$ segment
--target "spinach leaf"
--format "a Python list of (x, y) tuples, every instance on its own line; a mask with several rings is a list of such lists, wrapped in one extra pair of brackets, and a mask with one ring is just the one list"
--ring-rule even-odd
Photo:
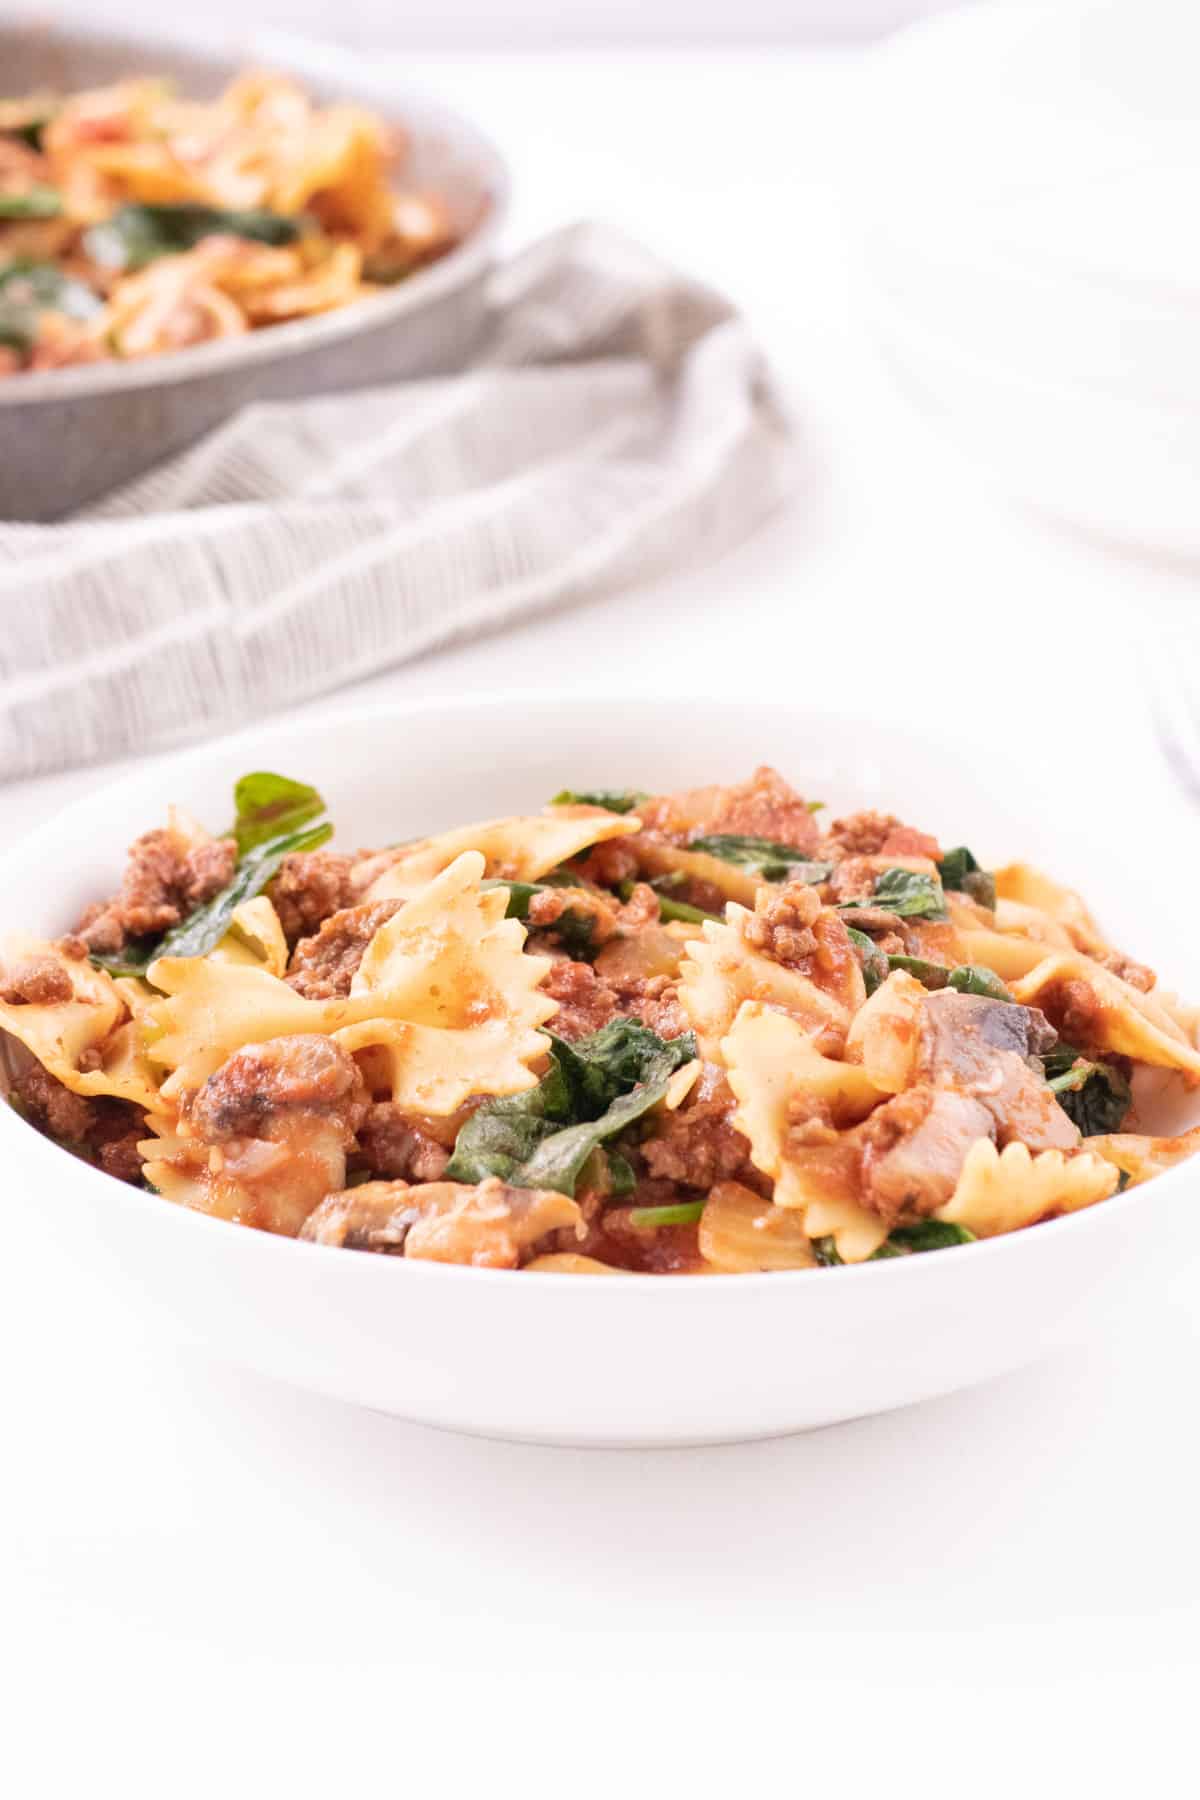
[(699, 1054), (695, 1038), (690, 1032), (666, 1041), (636, 1019), (614, 1019), (599, 1030), (571, 1044), (547, 1029), (553, 1054), (567, 1086), (572, 1119), (597, 1117), (620, 1095), (639, 1085), (661, 1082)]
[(630, 813), (650, 799), (651, 795), (637, 790), (606, 790), (578, 791), (565, 789), (554, 795), (550, 805), (588, 805), (601, 807), (613, 813), (624, 815)]
[(657, 1229), (661, 1227), (691, 1224), (699, 1221), (706, 1203), (703, 1199), (696, 1201), (634, 1209), (628, 1214), (632, 1225), (641, 1228)]
[(947, 917), (943, 889), (937, 877), (897, 867), (886, 870), (877, 877), (872, 895), (865, 899), (842, 902), (840, 910), (848, 913), (856, 909), (879, 907), (902, 917), (921, 917), (943, 920)]
[(7, 128), (0, 135), (17, 139), (32, 150), (41, 150), (43, 133), (52, 120), (53, 114), (48, 113), (38, 117), (30, 119), (18, 126)]
[(536, 1188), (550, 1188), (573, 1196), (579, 1173), (594, 1150), (644, 1116), (666, 1093), (668, 1078), (663, 1078), (618, 1097), (599, 1118), (567, 1126), (547, 1136), (508, 1179), (515, 1185)]
[(889, 970), (901, 969), (912, 975), (928, 989), (935, 991), (947, 987), (951, 974), (951, 969), (947, 966), (931, 962), (921, 958), (900, 954), (888, 954), (887, 959)]
[(879, 1260), (936, 1250), (976, 1241), (975, 1234), (962, 1225), (928, 1218), (914, 1225), (894, 1228), (885, 1243), (878, 1248), (869, 1260)]
[(159, 938), (127, 944), (123, 951), (113, 956), (94, 954), (90, 961), (114, 975), (145, 976), (148, 965), (161, 956), (192, 957), (207, 955), (225, 935), (235, 908), (260, 894), (277, 873), (286, 855), (315, 849), (332, 837), (333, 827), (327, 821), (304, 830), (265, 840), (240, 859), (230, 884)]
[(710, 921), (720, 922), (721, 915), (711, 913), (685, 902), (673, 900), (668, 896), (659, 896), (660, 919), (664, 922), (674, 921), (699, 924)]
[(1120, 1070), (1106, 1063), (1087, 1060), (1069, 1046), (1060, 1044), (1042, 1059), (1047, 1081), (1059, 1104), (1085, 1137), (1119, 1131), (1132, 1103), (1130, 1085)]
[(84, 235), (84, 248), (94, 261), (109, 269), (136, 271), (163, 256), (189, 251), (210, 235), (226, 234), (275, 246), (293, 243), (304, 229), (305, 220), (260, 209), (227, 209), (191, 202), (124, 205), (106, 219), (90, 227)]
[[(596, 920), (593, 914), (582, 909), (569, 907), (546, 929), (552, 929), (557, 935), (563, 948), (573, 960), (588, 960), (596, 948), (594, 941)], [(505, 917), (527, 921), (530, 903), (534, 896), (560, 885), (572, 885), (569, 880), (565, 883), (549, 881), (543, 883), (525, 882), (500, 878), (489, 878), (481, 884), (484, 888), (505, 887), (510, 895)]]
[(965, 892), (969, 898), (990, 909), (994, 909), (996, 902), (995, 877), (982, 869), (971, 851), (965, 846), (958, 846), (946, 852), (938, 866), (944, 888)]
[[(614, 1020), (598, 1032), (571, 1045), (551, 1034), (551, 1068), (536, 1088), (524, 1094), (484, 1102), (460, 1130), (445, 1178), (473, 1183), (495, 1174), (516, 1186), (553, 1188), (573, 1196), (581, 1170), (596, 1149), (642, 1116), (664, 1096), (671, 1073), (698, 1053), (691, 1033), (666, 1041), (636, 1020)], [(624, 1158), (614, 1156), (609, 1163), (614, 1192), (630, 1190), (633, 1174)]]
[(487, 1101), (476, 1110), (458, 1133), (454, 1153), (445, 1172), (446, 1179), (474, 1184), (493, 1176), (506, 1181), (512, 1179), (542, 1141), (563, 1126), (570, 1116), (567, 1090), (555, 1060), (549, 1072), (536, 1087), (521, 1094)]
[(0, 344), (24, 352), (31, 348), (37, 336), (39, 314), (49, 310), (80, 320), (93, 316), (102, 309), (103, 302), (86, 284), (64, 275), (52, 264), (18, 261), (0, 267)]
[(298, 830), (310, 820), (325, 812), (325, 802), (315, 788), (267, 771), (251, 772), (240, 778), (234, 789), (236, 820), (229, 834), (235, 837), (240, 855), (269, 840)]
[[(893, 1228), (887, 1240), (866, 1260), (887, 1260), (895, 1257), (935, 1250), (975, 1241), (975, 1235), (964, 1226), (930, 1218), (911, 1226)], [(832, 1237), (813, 1239), (813, 1249), (820, 1266), (837, 1266), (843, 1263)]]
[(616, 1151), (608, 1150), (606, 1154), (611, 1198), (621, 1198), (632, 1192), (636, 1185), (636, 1177), (633, 1167), (626, 1158)]
[(978, 995), (999, 1001), (1012, 1002), (1013, 996), (1003, 981), (992, 971), (983, 966), (967, 964), (954, 968), (949, 975), (947, 985), (958, 992)]
[(190, 957), (206, 955), (222, 938), (237, 907), (259, 895), (275, 876), (287, 855), (315, 850), (332, 836), (333, 826), (326, 822), (260, 842), (240, 859), (231, 882), (215, 896), (166, 933), (155, 954), (159, 956)]
[(759, 874), (767, 881), (797, 881), (815, 885), (828, 880), (834, 865), (811, 860), (806, 850), (760, 837), (735, 834), (716, 834), (692, 839), (684, 848), (709, 855)]
[(910, 973), (932, 992), (948, 988), (960, 993), (977, 995), (1000, 1001), (1011, 1002), (1013, 997), (1003, 982), (991, 971), (982, 966), (966, 964), (952, 967), (901, 954), (888, 954), (887, 961), (890, 969), (902, 969)]
[(46, 184), (34, 184), (23, 192), (0, 192), (0, 220), (11, 219), (44, 219), (58, 216), (63, 211), (62, 198), (58, 190)]
[(866, 933), (848, 924), (848, 934), (861, 964), (867, 996), (874, 993), (889, 973), (889, 959)]
[(545, 890), (545, 884), (533, 882), (525, 882), (500, 878), (487, 878), (481, 884), (482, 889), (491, 889), (502, 887), (508, 890), (509, 897), (505, 916), (523, 921), (527, 919), (530, 902), (535, 895)]

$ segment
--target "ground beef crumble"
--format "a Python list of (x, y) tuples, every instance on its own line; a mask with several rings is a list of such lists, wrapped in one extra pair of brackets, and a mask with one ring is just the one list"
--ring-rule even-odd
[(368, 946), (377, 932), (399, 909), (403, 902), (397, 899), (363, 904), (339, 910), (323, 921), (316, 933), (297, 941), (290, 960), (287, 981), (303, 997), (318, 1001), (347, 995)]
[(893, 815), (871, 810), (865, 810), (832, 822), (822, 847), (837, 856), (916, 855), (940, 861), (942, 853), (937, 840), (931, 836), (905, 825)]
[(143, 1112), (129, 1102), (108, 1098), (90, 1098), (74, 1094), (36, 1063), (15, 1078), (12, 1093), (33, 1124), (47, 1135), (93, 1157), (102, 1169), (119, 1179), (136, 1184), (141, 1180), (141, 1159), (136, 1145), (147, 1136)]
[(812, 887), (793, 882), (775, 891), (760, 889), (757, 895), (755, 912), (744, 923), (744, 936), (749, 943), (785, 967), (801, 968), (807, 966), (818, 951), (818, 941), (813, 928), (822, 911), (820, 898)]
[(1096, 959), (1102, 966), (1139, 991), (1147, 994), (1155, 987), (1157, 978), (1155, 972), (1146, 966), (1126, 957), (1117, 950), (1097, 954)]
[(267, 890), (289, 946), (318, 932), (322, 924), (333, 915), (353, 905), (358, 896), (350, 874), (356, 860), (347, 855), (321, 850), (290, 855), (285, 858), (278, 874)]
[(654, 1134), (639, 1145), (639, 1155), (650, 1178), (670, 1181), (705, 1192), (721, 1180), (737, 1179), (761, 1192), (763, 1179), (750, 1161), (750, 1144), (731, 1122), (736, 1103), (721, 1070), (706, 1064), (699, 1083), (681, 1107), (657, 1119)]
[(359, 1150), (364, 1163), (373, 1175), (419, 1183), (440, 1181), (453, 1151), (425, 1130), (392, 1101), (371, 1104), (358, 1134)]
[(553, 963), (542, 984), (542, 992), (559, 1003), (559, 1011), (551, 1022), (557, 1034), (570, 1041), (589, 1035), (617, 1016), (616, 998), (611, 988), (599, 978), (590, 964), (564, 958)]
[(131, 846), (120, 891), (110, 900), (88, 908), (74, 932), (92, 953), (115, 954), (130, 940), (165, 932), (228, 884), (236, 867), (237, 849), (233, 838), (220, 839), (187, 848), (175, 832), (161, 828), (142, 835)]
[(551, 1029), (570, 1042), (593, 1033), (616, 1017), (634, 1017), (666, 1039), (678, 1036), (689, 1029), (689, 1021), (678, 1000), (678, 983), (669, 976), (653, 976), (615, 985), (599, 976), (590, 964), (562, 958), (553, 963), (542, 985), (542, 991), (559, 1003), (560, 1011), (550, 1020)]
[(6, 969), (0, 969), (0, 1001), (10, 1005), (50, 1005), (71, 1000), (73, 992), (70, 976), (53, 957), (35, 955)]

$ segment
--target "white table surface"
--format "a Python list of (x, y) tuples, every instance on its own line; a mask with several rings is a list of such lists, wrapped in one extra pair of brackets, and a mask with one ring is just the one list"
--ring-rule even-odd
[[(920, 1778), (924, 1791), (988, 1793), (1093, 1776), (1158, 1795), (1194, 1792), (1181, 1754), (1197, 1663), (1195, 1391), (1200, 1360), (1197, 1277), (1182, 1276), (1090, 1347), (977, 1391), (808, 1437), (736, 1449), (664, 1453), (559, 1452), (454, 1439), (319, 1400), (135, 1335), (96, 1294), (21, 1256), (11, 1234), (0, 1267), (4, 1472), (0, 1482), (0, 1628), (17, 1664), (0, 1770), (35, 1754), (14, 1793), (79, 1793), (98, 1768), (121, 1777), (124, 1793), (294, 1791), (461, 1793), (504, 1775), (534, 1792), (591, 1792), (618, 1777), (638, 1795), (671, 1771), (691, 1789), (773, 1794), (822, 1772), (833, 1795)], [(579, 214), (620, 223), (741, 298), (791, 391), (812, 453), (808, 490), (760, 536), (718, 566), (472, 643), (364, 684), (367, 696), (493, 690), (542, 678), (559, 684), (791, 693), (902, 722), (930, 701), (965, 756), (1043, 694), (1048, 792), (1057, 756), (1109, 728), (1127, 745), (1129, 793), (1164, 780), (1141, 709), (1128, 701), (1128, 618), (1188, 605), (1195, 590), (1179, 573), (1113, 554), (1019, 511), (943, 448), (893, 395), (856, 318), (835, 180), (871, 123), (857, 114), (853, 55), (763, 54), (420, 60), (403, 73), (480, 118), (515, 163), (514, 243)], [(8, 840), (113, 772), (84, 771), (0, 790), (0, 833)]]

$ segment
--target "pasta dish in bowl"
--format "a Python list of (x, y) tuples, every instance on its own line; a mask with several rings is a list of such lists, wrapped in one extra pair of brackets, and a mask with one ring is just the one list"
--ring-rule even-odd
[[(539, 743), (545, 714), (530, 708), (524, 764), (479, 778), (471, 716), (495, 723), (496, 708), (448, 703), (399, 715), (395, 742), (440, 720), (447, 771), (416, 806), (401, 781), (354, 793), (349, 834), (332, 835), (346, 776), (329, 781), (317, 727), (261, 734), (262, 755), (231, 768), (232, 750), (199, 752), (157, 825), (142, 810), (158, 786), (145, 776), (121, 805), (134, 839), (115, 881), (75, 869), (58, 936), (11, 929), (4, 942), (0, 1010), (11, 1104), (5, 1152), (80, 1171), (95, 1234), (132, 1206), (142, 1232), (192, 1220), (199, 1260), (288, 1252), (272, 1279), (364, 1290), (397, 1332), (425, 1309), (505, 1306), (505, 1333), (548, 1310), (568, 1334), (607, 1305), (671, 1334), (727, 1294), (772, 1296), (769, 1332), (814, 1331), (852, 1365), (838, 1310), (928, 1308), (928, 1280), (968, 1310), (953, 1329), (982, 1331), (989, 1297), (1015, 1280), (1034, 1336), (1042, 1275), (1103, 1260), (1101, 1219), (1122, 1239), (1144, 1192), (1169, 1191), (1200, 1140), (1191, 1093), (1200, 1083), (1197, 1012), (1112, 941), (1078, 891), (1028, 860), (1003, 860), (987, 821), (929, 801), (926, 775), (906, 806), (903, 757), (894, 812), (876, 777), (852, 796), (815, 730), (731, 730), (736, 750), (772, 749), (779, 763), (722, 767), (623, 747), (613, 780), (642, 777), (639, 788), (597, 785), (596, 705), (566, 734), (581, 762)], [(368, 718), (341, 732), (335, 761), (366, 771), (379, 749)], [(517, 804), (464, 824), (464, 794)], [(1020, 1248), (1022, 1272), (990, 1258)]]
[(319, 55), (259, 44), (141, 33), (124, 37), (78, 24), (0, 25), (0, 518), (54, 520), (117, 488), (254, 403), (289, 401), (460, 370), (478, 349), (488, 321), (487, 289), (509, 184), (503, 159), (471, 122), (415, 93), (396, 93), (390, 72), (352, 66), (332, 82)]
[(160, 354), (341, 308), (394, 284), (453, 249), (458, 232), (441, 195), (404, 187), (404, 133), (362, 105), (318, 105), (294, 78), (248, 71), (208, 102), (185, 97), (171, 81), (144, 76), (74, 93), (39, 92), (0, 99), (0, 376)]
[(538, 813), (502, 817), (380, 851), (330, 852), (322, 798), (312, 786), (261, 770), (237, 781), (232, 829), (218, 838), (178, 811), (133, 843), (120, 891), (89, 908), (66, 938), (12, 942), (0, 975), (0, 1026), (35, 1059), (12, 1082), (17, 1109), (76, 1153), (177, 1203), (271, 1232), (391, 1255), (491, 1267), (672, 1274), (803, 1269), (927, 1252), (1017, 1230), (1102, 1202), (1200, 1148), (1200, 1130), (1168, 1138), (1138, 1132), (1130, 1075), (1162, 1068), (1200, 1086), (1195, 1009), (1159, 992), (1155, 975), (1108, 944), (1080, 896), (1021, 861), (985, 872), (972, 853), (872, 808), (820, 825), (817, 806), (763, 765), (743, 781), (662, 795), (563, 791)]

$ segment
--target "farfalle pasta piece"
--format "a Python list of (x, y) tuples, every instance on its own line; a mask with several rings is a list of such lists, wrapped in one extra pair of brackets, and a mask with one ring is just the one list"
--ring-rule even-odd
[(926, 988), (905, 970), (894, 970), (855, 1016), (845, 1044), (848, 1062), (860, 1065), (876, 1090), (889, 1094), (900, 1093), (913, 1082), (919, 1054)]
[(283, 981), (266, 970), (211, 957), (198, 958), (159, 958), (148, 971), (155, 985), (165, 997), (147, 1006), (148, 1058), (167, 1073), (162, 1092), (169, 1101), (199, 1087), (232, 1053), (247, 1044), (300, 1033), (330, 1033), (362, 1016), (348, 1001), (315, 1002), (303, 998)]
[(408, 1111), (444, 1117), (454, 1113), (471, 1095), (509, 1095), (535, 1085), (528, 1065), (546, 1052), (546, 1039), (534, 1030), (517, 1032), (509, 1022), (497, 1020), (466, 1028), (445, 1028), (408, 1023), (401, 1019), (374, 1017), (334, 1032), (334, 1039), (359, 1062), (374, 1098), (391, 1100)]
[(552, 1252), (537, 1256), (525, 1265), (525, 1272), (534, 1272), (579, 1275), (628, 1275), (630, 1271), (602, 1262), (594, 1258), (575, 1252)]
[(1063, 928), (1076, 948), (1092, 954), (1102, 954), (1110, 948), (1080, 895), (1049, 877), (1028, 863), (1013, 862), (995, 871), (997, 901), (1011, 901), (1035, 910)]
[(975, 925), (959, 924), (958, 933), (963, 959), (971, 964), (989, 969), (1006, 982), (1011, 983), (1025, 977), (1046, 958), (1048, 947), (1046, 943), (1015, 934), (1005, 934)]
[(499, 1018), (515, 1030), (543, 1024), (556, 1009), (556, 1003), (539, 990), (550, 960), (524, 953), (525, 928), (519, 920), (506, 918), (508, 895), (503, 889), (482, 889), (486, 859), (479, 851), (467, 851), (384, 923), (369, 944), (351, 984), (351, 999), (387, 993), (391, 1013), (409, 1021), (456, 1030)]
[(700, 1220), (698, 1238), (700, 1252), (707, 1264), (724, 1273), (744, 1273), (813, 1268), (817, 1259), (798, 1213), (779, 1207), (736, 1181), (719, 1182), (711, 1191)]
[(85, 1097), (110, 1097), (129, 1100), (143, 1107), (153, 1104), (157, 1084), (141, 1053), (141, 1044), (132, 1030), (124, 1000), (112, 978), (85, 960), (67, 957), (56, 944), (20, 935), (6, 939), (4, 961), (11, 968), (34, 962), (57, 970), (61, 985), (69, 985), (70, 996), (41, 1003), (0, 1001), (0, 1027), (22, 1043), (52, 1076), (71, 1091)]
[(957, 931), (962, 960), (990, 969), (1005, 981), (1018, 980), (1027, 974), (1054, 949), (1072, 951), (1077, 947), (1067, 927), (1045, 910), (1022, 901), (998, 897), (994, 913), (989, 915), (959, 894), (947, 894), (947, 903)]
[(865, 1260), (885, 1239), (888, 1229), (877, 1216), (852, 1199), (833, 1196), (812, 1151), (789, 1141), (789, 1128), (798, 1099), (839, 1130), (863, 1120), (885, 1095), (863, 1068), (822, 1055), (800, 1023), (760, 1003), (749, 1002), (740, 1007), (735, 1024), (720, 1045), (731, 1088), (738, 1102), (733, 1122), (750, 1143), (752, 1163), (775, 1182), (775, 1205), (797, 1210), (808, 1238), (832, 1236), (843, 1261)]
[(158, 959), (149, 974), (167, 998), (147, 1008), (150, 1059), (169, 1072), (162, 1091), (170, 1102), (199, 1087), (239, 1047), (280, 1037), (312, 1033), (330, 1035), (351, 1052), (378, 1050), (374, 1071), (395, 1083), (386, 1096), (414, 1110), (450, 1114), (472, 1093), (510, 1094), (534, 1084), (528, 1065), (546, 1050), (537, 1027), (556, 1011), (556, 1003), (538, 989), (549, 963), (523, 954), (524, 926), (504, 917), (506, 898), (501, 890), (482, 890), (483, 857), (469, 851), (388, 920), (369, 945), (348, 997), (313, 1002), (264, 969), (215, 957)]
[(999, 1151), (990, 1139), (980, 1139), (969, 1149), (953, 1197), (933, 1216), (965, 1227), (978, 1237), (1001, 1235), (1097, 1203), (1115, 1193), (1119, 1180), (1117, 1167), (1089, 1151), (1070, 1155), (1052, 1149), (1033, 1156), (1025, 1145), (1014, 1141)]
[(286, 974), (289, 956), (288, 946), (274, 905), (264, 894), (235, 908), (231, 917), (228, 931), (210, 955), (210, 959), (246, 967), (258, 967), (281, 979)]
[(1013, 985), (1013, 997), (1023, 1004), (1040, 1007), (1069, 1041), (1081, 1041), (1082, 1048), (1118, 1053), (1147, 1064), (1178, 1070), (1190, 1085), (1200, 1084), (1200, 1053), (1183, 1028), (1153, 994), (1145, 994), (1080, 952), (1059, 952), (1043, 959), (1029, 974)]
[(1166, 1171), (1200, 1152), (1200, 1126), (1176, 1136), (1156, 1137), (1133, 1133), (1120, 1133), (1090, 1137), (1087, 1141), (1088, 1150), (1106, 1160), (1127, 1177), (1129, 1185), (1137, 1185)]
[(412, 898), (465, 851), (474, 851), (484, 856), (487, 877), (536, 882), (549, 872), (601, 842), (641, 830), (638, 818), (587, 808), (558, 808), (541, 815), (515, 816), (485, 821), (404, 847), (386, 869), (367, 887), (365, 899)]
[(841, 998), (827, 992), (798, 970), (783, 965), (748, 943), (742, 928), (753, 915), (732, 901), (726, 908), (726, 923), (704, 922), (702, 938), (690, 942), (680, 965), (680, 1001), (703, 1046), (711, 1051), (730, 1030), (743, 1003), (753, 1000), (775, 1008), (801, 1023), (809, 1033), (821, 1033), (843, 1042), (853, 1011)]

